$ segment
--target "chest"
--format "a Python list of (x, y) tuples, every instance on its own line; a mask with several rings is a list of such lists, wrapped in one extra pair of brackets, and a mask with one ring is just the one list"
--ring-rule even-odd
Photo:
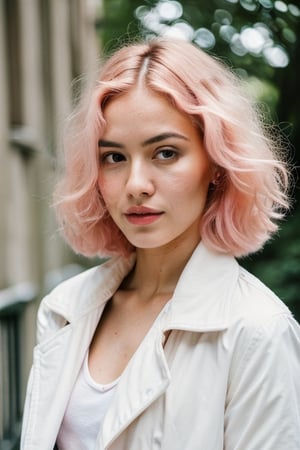
[(158, 318), (170, 296), (161, 296), (153, 302), (146, 303), (140, 302), (132, 296), (124, 293), (118, 295), (108, 302), (94, 334), (89, 351), (89, 369), (93, 379), (99, 383), (108, 383), (117, 378), (121, 375), (128, 363), (151, 328), (153, 324)]

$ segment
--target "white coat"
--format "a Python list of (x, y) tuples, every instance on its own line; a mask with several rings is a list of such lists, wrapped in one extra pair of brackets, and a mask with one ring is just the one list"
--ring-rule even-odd
[[(285, 305), (257, 279), (239, 266), (235, 259), (229, 256), (211, 253), (201, 243), (196, 249), (181, 276), (167, 311), (151, 329), (129, 362), (119, 381), (113, 401), (107, 413), (94, 450), (300, 450), (300, 328)], [(61, 284), (42, 301), (38, 317), (38, 343), (34, 350), (34, 360), (29, 382), (24, 415), (21, 450), (52, 450), (54, 446), (68, 400), (106, 302), (113, 294), (134, 263), (134, 256), (126, 260), (120, 257), (111, 259), (103, 265), (89, 270)], [(172, 330), (164, 348), (164, 332)]]

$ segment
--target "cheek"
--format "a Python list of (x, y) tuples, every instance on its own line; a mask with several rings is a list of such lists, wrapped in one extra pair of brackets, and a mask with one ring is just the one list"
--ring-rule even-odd
[(172, 186), (172, 191), (174, 196), (202, 195), (206, 196), (211, 177), (210, 172), (209, 166), (204, 168), (203, 167), (199, 169), (197, 165), (193, 167), (189, 167), (189, 170), (183, 172), (181, 171), (168, 181), (169, 186)]
[(106, 179), (102, 176), (99, 176), (98, 179), (98, 187), (102, 197), (106, 205), (108, 205), (110, 202), (110, 195), (108, 195), (112, 193), (112, 187), (110, 182), (110, 189), (107, 188), (108, 184)]

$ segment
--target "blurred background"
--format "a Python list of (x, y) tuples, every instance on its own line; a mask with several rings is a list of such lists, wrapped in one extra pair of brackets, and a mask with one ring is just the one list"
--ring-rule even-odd
[(242, 260), (241, 264), (256, 274), (280, 296), (299, 320), (300, 316), (300, 209), (299, 205), (300, 111), (299, 79), (300, 73), (300, 8), (297, 0), (209, 0), (170, 1), (166, 0), (15, 0), (0, 0), (0, 443), (0, 450), (18, 449), (21, 418), (27, 378), (32, 361), (32, 351), (35, 341), (35, 325), (37, 308), (42, 297), (60, 281), (95, 263), (72, 253), (59, 236), (51, 206), (51, 195), (60, 153), (60, 135), (63, 122), (71, 110), (81, 86), (82, 75), (92, 73), (99, 66), (101, 56), (109, 53), (125, 42), (157, 35), (167, 35), (192, 41), (206, 51), (223, 59), (243, 80), (245, 87), (256, 100), (263, 111), (267, 122), (278, 122), (284, 141), (289, 141), (289, 159), (294, 166), (293, 208), (275, 238), (260, 252)]

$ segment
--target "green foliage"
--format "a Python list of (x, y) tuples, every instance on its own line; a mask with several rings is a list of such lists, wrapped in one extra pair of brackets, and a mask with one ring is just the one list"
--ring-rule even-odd
[(125, 39), (140, 36), (146, 37), (159, 34), (182, 35), (198, 44), (202, 48), (228, 58), (236, 68), (241, 67), (247, 69), (251, 74), (266, 75), (274, 75), (274, 67), (286, 67), (297, 42), (297, 28), (299, 24), (300, 9), (294, 5), (287, 5), (283, 1), (263, 0), (213, 0), (209, 2), (202, 0), (175, 1), (163, 0), (150, 0), (142, 2), (138, 0), (110, 0), (104, 2), (105, 24), (103, 37), (106, 43), (112, 43), (114, 39)]
[(300, 303), (299, 298), (300, 270), (300, 243), (299, 234), (300, 212), (299, 210), (284, 223), (279, 234), (275, 239), (268, 243), (261, 253), (251, 257), (246, 258), (240, 263), (251, 272), (258, 276), (264, 283), (273, 289), (276, 293), (288, 306), (291, 309), (298, 321), (300, 321)]
[(136, 18), (134, 13), (135, 9), (139, 6), (140, 2), (139, 0), (134, 1), (132, 0), (104, 0), (103, 5), (104, 19), (98, 28), (99, 35), (101, 40), (101, 44), (104, 49), (105, 53), (109, 53), (120, 46), (126, 41), (135, 39), (141, 34), (139, 22)]
[[(282, 131), (290, 139), (293, 153), (289, 159), (295, 167), (295, 179), (299, 180), (300, 142), (300, 97), (298, 91), (298, 78), (300, 71), (300, 40), (299, 36), (300, 8), (295, 4), (280, 0), (188, 0), (184, 1), (160, 0), (104, 0), (104, 10), (105, 18), (99, 31), (106, 52), (116, 48), (125, 41), (149, 37), (162, 34), (184, 38), (192, 41), (208, 52), (224, 59), (246, 81), (248, 90), (254, 94), (259, 102), (266, 104), (271, 117), (279, 124)], [(283, 225), (279, 234), (259, 253), (242, 261), (243, 265), (260, 278), (284, 300), (300, 322), (300, 211), (297, 207), (300, 197), (300, 190), (296, 186), (294, 193), (296, 207), (293, 213)]]

